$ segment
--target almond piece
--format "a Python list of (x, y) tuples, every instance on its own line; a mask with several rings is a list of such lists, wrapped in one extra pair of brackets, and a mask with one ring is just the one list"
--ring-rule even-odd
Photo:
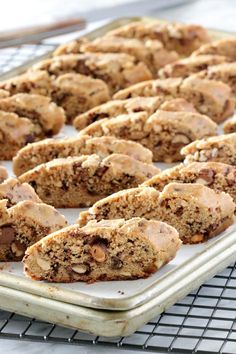
[(95, 261), (100, 262), (98, 263), (102, 262), (101, 263), (105, 261), (107, 257), (107, 249), (105, 245), (101, 243), (98, 243), (91, 246), (91, 251), (90, 249), (91, 254)]
[(83, 274), (86, 273), (87, 269), (87, 266), (80, 264), (82, 265), (75, 265), (71, 267), (73, 271), (79, 274)]

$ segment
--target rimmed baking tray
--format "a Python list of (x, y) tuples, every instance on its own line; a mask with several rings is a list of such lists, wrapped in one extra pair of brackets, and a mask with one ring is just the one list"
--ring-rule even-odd
[[(208, 279), (227, 266), (236, 259), (236, 223), (219, 236), (201, 245), (187, 245), (183, 246), (174, 260), (148, 279), (114, 282), (102, 282), (88, 285), (83, 283), (67, 284), (50, 284), (32, 281), (23, 276), (21, 263), (2, 264), (0, 274), (0, 291), (2, 308), (42, 319), (100, 335), (108, 336), (127, 335), (133, 332), (140, 326), (155, 316), (160, 313)], [(101, 35), (107, 31), (135, 20), (151, 21), (155, 19), (141, 18), (127, 18), (116, 20), (87, 35), (91, 39)], [(71, 223), (79, 216), (80, 209), (62, 210)], [(8, 76), (16, 75), (32, 65), (32, 61), (10, 72)], [(210, 30), (212, 37), (217, 38), (225, 37), (234, 34)], [(64, 134), (71, 136), (77, 134), (72, 127), (65, 127)], [(11, 165), (8, 161), (5, 165), (11, 170)], [(162, 167), (167, 165), (161, 164)]]

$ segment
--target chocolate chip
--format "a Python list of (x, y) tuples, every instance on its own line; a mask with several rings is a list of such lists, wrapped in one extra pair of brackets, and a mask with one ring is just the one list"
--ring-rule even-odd
[(122, 268), (123, 264), (123, 263), (117, 256), (113, 256), (112, 258), (111, 256), (111, 268), (114, 269), (118, 269)]
[(13, 240), (14, 241), (16, 233), (16, 232), (13, 227), (9, 225), (5, 225), (5, 226), (0, 227), (0, 244), (11, 244)]
[(26, 143), (30, 143), (34, 142), (35, 139), (33, 134), (29, 134), (25, 136), (25, 141)]

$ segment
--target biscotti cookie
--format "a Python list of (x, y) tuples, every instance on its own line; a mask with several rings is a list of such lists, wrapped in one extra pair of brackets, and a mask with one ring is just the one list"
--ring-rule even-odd
[(14, 113), (10, 113), (2, 111), (0, 111), (0, 160), (10, 160), (15, 155), (17, 151), (28, 143), (36, 140), (37, 133), (37, 128), (29, 119), (20, 117)]
[(24, 258), (24, 268), (26, 275), (35, 280), (46, 280), (52, 282), (66, 282), (85, 281), (91, 283), (100, 280), (121, 280), (142, 278), (146, 278), (173, 259), (181, 244), (177, 231), (172, 227), (160, 221), (148, 220), (141, 218), (135, 218), (127, 221), (123, 220), (115, 220), (96, 222), (92, 222), (80, 229), (78, 225), (71, 226), (61, 231), (53, 233), (28, 249)]
[(94, 154), (95, 153), (103, 158), (114, 153), (122, 154), (130, 156), (140, 161), (151, 164), (152, 162), (152, 152), (138, 143), (117, 138), (110, 136), (106, 136), (94, 138), (86, 135), (82, 135), (74, 138), (54, 139), (46, 139), (36, 143), (29, 144), (19, 151), (13, 159), (13, 170), (17, 177), (18, 176), (42, 163), (48, 162), (56, 158), (63, 158), (71, 156), (77, 156)]
[(16, 113), (19, 116), (23, 116), (33, 121), (36, 130), (36, 126), (40, 134), (44, 134), (46, 136), (50, 136), (58, 133), (62, 127), (65, 121), (65, 115), (63, 109), (57, 106), (55, 103), (51, 102), (50, 98), (41, 95), (29, 94), (20, 93), (0, 100), (0, 110)]
[(207, 31), (203, 27), (196, 25), (176, 23), (166, 23), (162, 22), (147, 23), (141, 22), (133, 22), (112, 31), (107, 33), (107, 35), (131, 38), (147, 39), (148, 38), (158, 40), (162, 42), (165, 48), (169, 50), (174, 50), (182, 55), (187, 56), (191, 54), (194, 50), (198, 49), (201, 45), (210, 41)]
[(86, 128), (80, 131), (81, 136), (83, 134), (94, 136), (103, 136), (110, 135), (121, 138), (138, 142), (153, 152), (153, 161), (170, 162), (179, 161), (183, 159), (180, 153), (181, 148), (200, 137), (215, 135), (217, 132), (217, 125), (208, 117), (198, 113), (186, 112), (172, 112), (158, 110), (158, 111), (149, 117), (146, 112), (134, 113), (120, 116), (113, 118), (100, 120), (92, 124)]
[(55, 51), (53, 52), (53, 56), (58, 56), (68, 54), (76, 54), (81, 53), (81, 45), (86, 43), (89, 41), (84, 37), (80, 37), (82, 38), (79, 38), (70, 42), (63, 44), (57, 47)]
[(148, 187), (142, 185), (142, 186), (135, 188), (120, 191), (98, 201), (90, 208), (88, 210), (80, 212), (77, 222), (81, 227), (85, 226), (90, 220), (98, 220), (96, 221), (116, 219), (125, 212), (124, 216), (126, 220), (131, 219), (134, 217), (144, 217), (148, 219), (155, 218), (156, 213), (156, 209), (158, 205), (158, 201), (160, 193), (154, 188)]
[(234, 62), (232, 63), (226, 63), (210, 66), (205, 70), (202, 71), (195, 75), (198, 76), (196, 77), (212, 80), (216, 80), (221, 81), (227, 84), (231, 88), (234, 99), (236, 102), (236, 63)]
[(144, 63), (138, 61), (133, 57), (129, 55), (121, 53), (86, 53), (84, 54), (73, 54), (55, 57), (44, 60), (34, 65), (32, 69), (37, 71), (40, 70), (46, 70), (50, 75), (57, 76), (67, 73), (73, 72), (93, 77), (105, 81), (109, 88), (112, 94), (122, 88), (124, 88), (138, 82), (151, 79), (152, 75), (150, 71)]
[(108, 87), (104, 81), (97, 79), (92, 78), (84, 75), (72, 73), (61, 75), (54, 80), (53, 81), (53, 88), (51, 96), (54, 102), (55, 102), (60, 106), (64, 108), (66, 115), (68, 123), (71, 123), (75, 117), (75, 116), (109, 100), (110, 96)]
[(225, 163), (231, 165), (236, 165), (236, 132), (231, 134), (223, 135), (206, 138), (201, 140), (197, 140), (188, 145), (181, 150), (181, 154), (185, 157), (184, 163), (187, 164), (191, 162), (196, 162), (194, 161), (203, 162), (212, 161)]
[(233, 114), (234, 106), (231, 89), (228, 85), (218, 81), (202, 79), (195, 77), (190, 77), (185, 79), (179, 78), (160, 79), (143, 82), (129, 87), (116, 93), (113, 99), (125, 99), (140, 96), (161, 96), (167, 98), (183, 98), (193, 104), (200, 113), (205, 114), (218, 123), (220, 123)]
[(9, 79), (5, 81), (0, 81), (0, 89), (8, 91), (12, 95), (19, 93), (26, 93), (37, 94), (45, 96), (50, 96), (51, 90), (51, 81), (50, 77), (46, 71), (31, 71)]
[[(97, 220), (115, 218), (120, 218), (129, 219), (131, 214), (134, 218), (137, 214), (149, 219), (154, 219), (166, 222), (176, 228), (179, 233), (181, 240), (185, 243), (197, 243), (202, 242), (220, 233), (234, 222), (234, 215), (235, 205), (230, 195), (226, 193), (212, 190), (202, 184), (170, 183), (164, 187), (163, 191), (158, 194), (158, 200), (154, 198), (152, 205), (146, 198), (147, 204), (142, 203), (142, 210), (136, 208), (136, 203), (135, 199), (138, 193), (134, 194), (132, 190), (127, 190), (122, 196), (122, 202), (118, 193), (106, 198), (95, 204), (87, 212), (83, 212), (79, 220), (79, 224), (86, 224), (90, 219)], [(129, 200), (129, 194), (133, 194), (130, 202)], [(143, 188), (148, 188), (140, 186), (139, 191)], [(153, 189), (155, 188), (147, 187)]]
[(22, 201), (8, 209), (6, 206), (7, 201), (3, 199), (0, 203), (0, 261), (20, 261), (24, 255), (26, 248), (39, 240), (49, 234), (66, 226), (68, 226), (64, 216), (60, 214), (57, 210), (50, 206), (42, 203), (37, 203), (30, 201)]
[(19, 202), (26, 200), (29, 200), (37, 203), (41, 203), (42, 202), (32, 187), (27, 183), (20, 183), (17, 179), (13, 178), (8, 178), (0, 184), (0, 199), (4, 199), (7, 200), (7, 207), (13, 206)]
[(224, 56), (228, 58), (233, 61), (235, 61), (236, 59), (236, 39), (235, 37), (233, 38), (226, 38), (222, 39), (203, 45), (197, 50), (192, 53), (192, 55), (206, 55), (204, 54), (219, 55)]
[(158, 75), (161, 79), (172, 77), (187, 77), (191, 74), (207, 69), (209, 66), (214, 65), (220, 64), (228, 61), (230, 60), (223, 56), (213, 55), (200, 55), (198, 56), (190, 56), (190, 57), (178, 60), (170, 64), (168, 64), (163, 68), (159, 70)]
[(8, 174), (8, 173), (5, 167), (4, 166), (0, 166), (0, 183), (2, 183), (6, 178), (7, 180)]
[(144, 62), (147, 66), (152, 72), (155, 78), (159, 69), (167, 64), (172, 62), (178, 59), (178, 54), (174, 51), (169, 51), (165, 49), (160, 41), (154, 40), (141, 40), (134, 38), (124, 38), (118, 37), (106, 36), (104, 37), (100, 37), (91, 42), (88, 42), (82, 45), (81, 46), (81, 51), (88, 52), (113, 53), (125, 53), (134, 56), (138, 60)]
[(231, 195), (231, 196), (236, 204), (236, 166), (233, 166), (226, 164), (218, 162), (213, 162), (195, 162), (188, 165), (181, 164), (169, 169), (167, 169), (143, 183), (144, 186), (152, 187), (160, 191), (168, 184), (172, 182), (193, 183), (199, 183), (207, 186), (217, 191), (223, 191)]
[(103, 159), (95, 154), (94, 155), (75, 157), (70, 157), (63, 159), (56, 159), (44, 164), (38, 166), (20, 176), (19, 179), (22, 182), (27, 182), (32, 185), (36, 192), (43, 201), (56, 207), (77, 207), (90, 206), (98, 200), (120, 190), (135, 187), (149, 178), (150, 178), (161, 171), (154, 166), (141, 162), (126, 155), (118, 154), (113, 154)]
[(159, 201), (160, 206), (158, 210), (160, 214), (159, 218), (176, 228), (180, 235), (181, 240), (185, 243), (197, 243), (205, 241), (223, 231), (232, 224), (234, 223), (234, 215), (235, 205), (229, 194), (222, 192), (217, 192), (201, 184), (169, 183), (160, 194)]
[(178, 111), (189, 111), (196, 112), (192, 104), (183, 99), (173, 99), (169, 101), (165, 101), (163, 97), (135, 97), (130, 99), (122, 100), (112, 100), (102, 105), (96, 107), (76, 117), (73, 124), (76, 129), (80, 130), (86, 127), (90, 124), (101, 119), (115, 117), (122, 114), (126, 114), (134, 112), (147, 112), (149, 116), (152, 114), (159, 108), (163, 110)]
[(74, 121), (73, 124), (76, 129), (80, 130), (97, 121), (104, 118), (108, 118), (115, 117), (119, 115), (124, 114), (135, 112), (143, 112), (141, 111), (147, 112), (149, 116), (154, 113), (160, 106), (164, 100), (162, 97), (135, 97), (130, 99), (122, 100), (112, 100), (108, 102), (94, 108), (84, 113), (77, 116)]
[(223, 126), (224, 133), (227, 134), (236, 132), (236, 116), (234, 116), (234, 117), (226, 121)]

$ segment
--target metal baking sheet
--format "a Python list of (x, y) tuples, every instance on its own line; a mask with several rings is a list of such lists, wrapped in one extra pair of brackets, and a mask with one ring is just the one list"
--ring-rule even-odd
[[(150, 278), (130, 281), (100, 282), (88, 285), (80, 282), (72, 284), (50, 284), (43, 282), (36, 282), (24, 277), (21, 263), (1, 263), (0, 268), (0, 282), (1, 308), (32, 316), (45, 320), (105, 336), (124, 335), (132, 333), (141, 325), (173, 304), (236, 259), (236, 224), (230, 227), (222, 234), (203, 244), (197, 245), (184, 245), (178, 253), (177, 257)], [(128, 18), (114, 21), (93, 32), (88, 36), (93, 39), (111, 29), (140, 18), (130, 19)], [(71, 224), (77, 219), (81, 209), (60, 209)], [(76, 131), (71, 127), (66, 126), (60, 135), (76, 136)], [(211, 30), (212, 37), (221, 38), (232, 34)], [(11, 72), (9, 76), (18, 74), (27, 68), (32, 62)], [(11, 162), (2, 162), (8, 169), (11, 175)], [(165, 164), (156, 164), (162, 168), (170, 167)], [(154, 20), (144, 18), (145, 22)]]

